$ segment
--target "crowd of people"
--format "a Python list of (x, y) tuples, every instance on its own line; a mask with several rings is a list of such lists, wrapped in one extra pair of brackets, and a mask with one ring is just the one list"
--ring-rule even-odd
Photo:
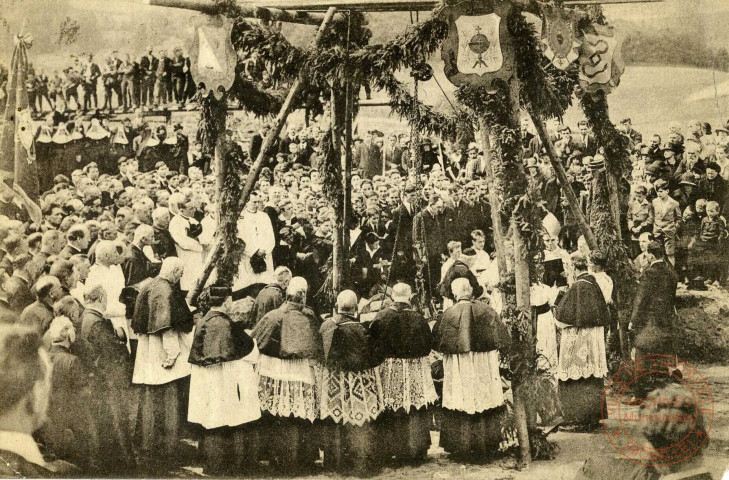
[[(510, 338), (500, 318), (502, 306), (483, 151), (475, 143), (463, 147), (425, 139), (420, 145), (423, 171), (416, 173), (408, 137), (374, 130), (354, 140), (349, 257), (342, 288), (332, 313), (320, 292), (326, 284), (333, 247), (334, 209), (324, 193), (321, 144), (327, 116), (308, 127), (289, 125), (265, 156), (266, 164), (237, 224), (244, 251), (233, 285), (210, 283), (194, 306), (188, 299), (215, 239), (218, 217), (215, 166), (179, 126), (153, 125), (140, 115), (115, 126), (97, 115), (63, 116), (56, 110), (45, 118), (36, 135), (43, 219), (35, 223), (9, 188), (0, 192), (0, 318), (35, 331), (49, 351), (53, 379), (46, 423), (34, 434), (46, 457), (65, 460), (94, 475), (167, 472), (177, 462), (181, 436), (196, 437), (207, 473), (232, 474), (259, 468), (263, 459), (279, 472), (309, 471), (322, 454), (326, 468), (363, 472), (394, 462), (423, 460), (431, 444), (430, 430), (440, 428), (440, 445), (455, 458), (482, 461), (494, 455), (505, 440), (500, 423), (509, 403), (499, 367)], [(537, 313), (537, 349), (559, 400), (559, 411), (541, 415), (540, 422), (592, 428), (599, 423), (611, 334), (630, 327), (638, 353), (670, 353), (673, 338), (654, 334), (670, 324), (678, 282), (697, 289), (727, 281), (727, 131), (691, 121), (685, 136), (675, 124), (665, 145), (657, 134), (646, 144), (627, 119), (620, 124), (631, 145), (633, 178), (620, 180), (622, 230), (641, 277), (629, 326), (618, 327), (614, 312), (614, 291), (603, 252), (588, 249), (538, 138), (523, 124), (522, 144), (529, 181), (542, 191), (545, 278), (532, 286), (532, 303)], [(582, 121), (576, 133), (560, 125), (553, 141), (583, 210), (589, 209), (591, 175), (606, 166), (599, 141)], [(224, 158), (248, 172), (271, 126), (252, 124), (224, 134)], [(154, 103), (159, 74), (141, 82)], [(50, 373), (45, 364), (27, 373), (33, 382)], [(414, 292), (425, 293), (433, 308), (422, 310)], [(369, 299), (386, 297), (374, 311)]]
[[(30, 63), (25, 83), (31, 109), (34, 115), (52, 111), (79, 111), (102, 110), (123, 112), (138, 108), (155, 109), (172, 106), (183, 107), (196, 95), (197, 88), (192, 77), (189, 54), (181, 47), (174, 48), (170, 55), (164, 48), (156, 51), (149, 45), (143, 54), (136, 56), (128, 53), (123, 55), (115, 50), (100, 60), (90, 53), (73, 54), (71, 64), (51, 72), (36, 69)], [(0, 109), (4, 111), (8, 70), (0, 65)]]

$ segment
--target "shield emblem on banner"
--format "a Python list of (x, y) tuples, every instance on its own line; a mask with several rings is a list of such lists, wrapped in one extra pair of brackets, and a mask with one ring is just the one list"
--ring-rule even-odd
[(561, 9), (557, 7), (545, 6), (543, 10), (546, 26), (542, 36), (543, 50), (545, 56), (552, 62), (554, 66), (561, 70), (566, 70), (579, 56), (579, 47), (581, 46), (582, 40), (578, 38), (576, 24), (579, 17), (574, 11)]
[(192, 76), (196, 82), (204, 82), (208, 90), (215, 90), (219, 85), (229, 89), (235, 78), (235, 69), (237, 62), (237, 56), (230, 40), (231, 24), (225, 20), (213, 17), (208, 22), (198, 25), (195, 31), (195, 37), (190, 52)]
[(503, 65), (503, 57), (500, 42), (499, 28), (502, 18), (493, 13), (488, 15), (478, 16), (461, 16), (456, 21), (459, 38), (458, 61), (458, 69), (461, 73), (482, 75), (486, 73), (498, 71)]
[(451, 83), (458, 86), (463, 84), (482, 85), (495, 89), (493, 84), (494, 80), (507, 81), (513, 73), (513, 46), (511, 36), (505, 23), (513, 5), (507, 0), (487, 0), (479, 3), (468, 3), (464, 2), (444, 7), (441, 13), (441, 18), (449, 23), (449, 35), (441, 49), (441, 55), (444, 62), (444, 73)]

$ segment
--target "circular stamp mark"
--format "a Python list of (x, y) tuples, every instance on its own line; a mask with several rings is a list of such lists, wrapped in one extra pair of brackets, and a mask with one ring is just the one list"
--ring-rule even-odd
[[(713, 396), (708, 384), (695, 366), (675, 356), (658, 354), (652, 354), (638, 357), (622, 365), (610, 378), (609, 386), (603, 394), (603, 425), (607, 436), (613, 448), (628, 459), (636, 463), (656, 467), (666, 467), (690, 460), (699, 452), (706, 442), (713, 422), (714, 410)], [(658, 377), (677, 385), (673, 392), (678, 394), (661, 398), (646, 393), (642, 398), (637, 392), (646, 389), (638, 386)], [(656, 433), (651, 442), (645, 432)], [(661, 441), (657, 441), (655, 437), (660, 437)]]

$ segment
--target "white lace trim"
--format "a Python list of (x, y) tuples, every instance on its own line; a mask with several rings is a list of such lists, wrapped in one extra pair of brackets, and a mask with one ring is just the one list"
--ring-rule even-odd
[(604, 327), (591, 327), (587, 328), (565, 327), (561, 333), (558, 374), (558, 379), (562, 381), (593, 377), (601, 378), (606, 376), (608, 372), (604, 339)]
[(401, 408), (407, 411), (411, 408), (419, 409), (435, 402), (437, 397), (431, 374), (429, 356), (417, 358), (388, 358), (379, 367), (382, 383), (384, 403), (386, 408), (392, 410), (397, 410)]
[(292, 416), (313, 421), (319, 417), (319, 403), (316, 378), (320, 376), (318, 362), (307, 360), (293, 359), (287, 360), (261, 355), (259, 359), (258, 370), (259, 376), (258, 393), (262, 411), (266, 411), (276, 416), (285, 417)]
[(497, 349), (489, 352), (471, 352), (463, 354), (443, 355), (443, 362), (444, 377), (443, 382), (443, 408), (460, 411), (470, 414), (478, 413), (501, 406), (504, 402), (504, 398), (499, 369), (499, 355)]
[(367, 422), (375, 420), (384, 409), (384, 402), (382, 392), (382, 384), (378, 368), (357, 372), (332, 371), (326, 368), (321, 369), (320, 395), (321, 419), (325, 419), (329, 417), (337, 423), (350, 424), (361, 426)]

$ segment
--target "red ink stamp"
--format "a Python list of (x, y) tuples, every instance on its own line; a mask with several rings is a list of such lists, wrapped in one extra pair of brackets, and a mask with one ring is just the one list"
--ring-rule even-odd
[(714, 410), (713, 396), (707, 382), (694, 365), (674, 356), (654, 354), (639, 357), (624, 364), (610, 377), (610, 384), (603, 396), (603, 425), (609, 441), (618, 452), (633, 462), (654, 467), (667, 467), (690, 460), (705, 446), (713, 422)]

